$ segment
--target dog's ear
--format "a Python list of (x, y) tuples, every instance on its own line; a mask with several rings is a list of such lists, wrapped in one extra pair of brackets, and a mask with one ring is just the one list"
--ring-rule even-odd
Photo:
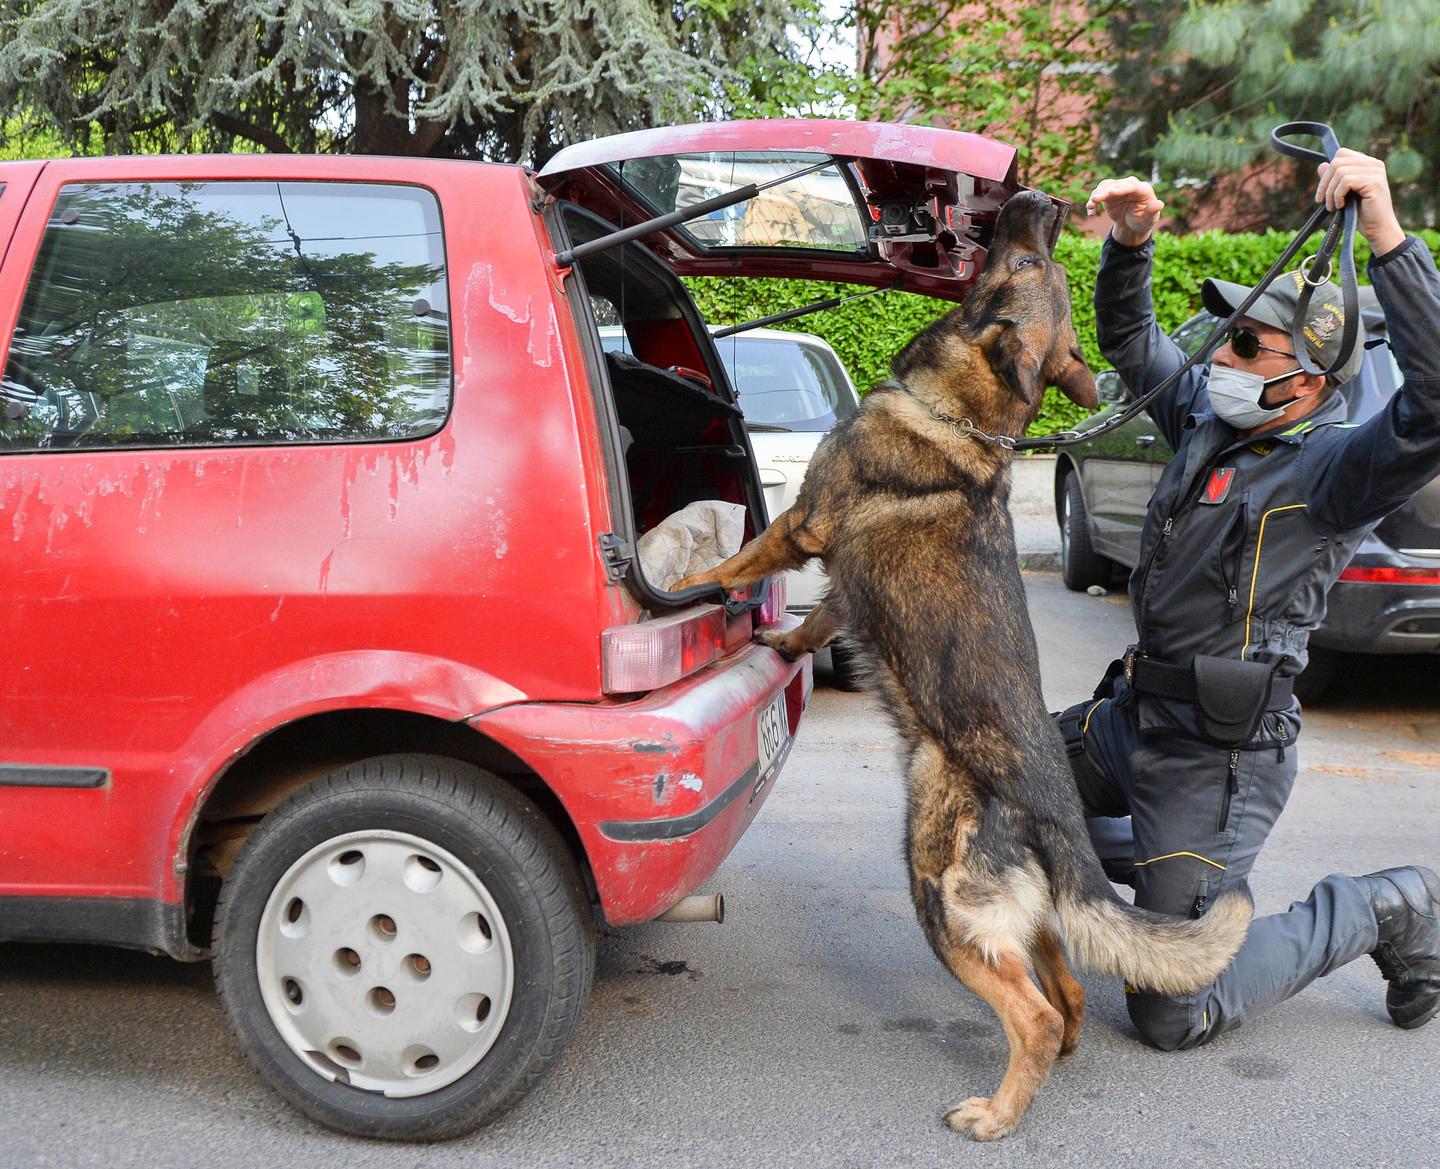
[(1002, 328), (987, 348), (987, 357), (992, 369), (1018, 397), (1028, 405), (1035, 406), (1045, 389), (1042, 375), (1044, 347), (1028, 343), (1030, 334), (1040, 332), (1015, 323), (1004, 322), (1010, 326)]
[(1070, 359), (1055, 382), (1056, 387), (1073, 402), (1082, 407), (1091, 410), (1098, 409), (1099, 403), (1095, 380), (1078, 346), (1072, 346), (1070, 350)]

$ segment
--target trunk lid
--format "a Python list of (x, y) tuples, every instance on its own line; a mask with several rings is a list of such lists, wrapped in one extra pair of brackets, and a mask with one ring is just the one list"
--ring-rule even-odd
[(819, 119), (779, 119), (698, 124), (639, 131), (576, 144), (557, 153), (536, 177), (540, 185), (624, 228), (749, 185), (783, 180), (745, 201), (648, 235), (645, 245), (680, 275), (783, 277), (899, 287), (953, 301), (962, 301), (981, 269), (998, 212), (1007, 198), (1024, 188), (1017, 182), (1015, 148), (982, 136), (927, 127)]

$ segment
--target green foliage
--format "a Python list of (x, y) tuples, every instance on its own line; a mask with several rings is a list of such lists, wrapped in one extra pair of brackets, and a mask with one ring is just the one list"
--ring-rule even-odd
[[(854, 0), (850, 18), (856, 24), (860, 81), (854, 96), (859, 116), (942, 126), (1000, 138), (1016, 146), (1020, 176), (1027, 183), (1072, 198), (1083, 194), (1096, 149), (1096, 119), (1113, 93), (1096, 46), (1105, 43), (1107, 19), (1122, 5), (1115, 1), (1074, 4), (980, 0), (958, 5), (951, 0)], [(1086, 117), (1067, 117), (1066, 110), (1086, 109)]]
[(63, 134), (55, 127), (42, 124), (33, 116), (13, 115), (0, 121), (0, 161), (9, 161), (98, 155), (103, 153), (103, 136), (92, 123), (89, 135)]
[[(1187, 236), (1163, 234), (1158, 237), (1152, 285), (1158, 323), (1170, 332), (1201, 309), (1200, 287), (1208, 276), (1249, 284), (1259, 280), (1289, 244), (1292, 235), (1271, 230), (1263, 234), (1206, 232)], [(946, 301), (911, 294), (887, 292), (775, 327), (820, 335), (835, 349), (862, 393), (889, 374), (889, 363), (913, 335), (954, 307)], [(712, 324), (732, 324), (785, 311), (814, 301), (855, 292), (855, 286), (814, 282), (756, 279), (695, 278), (686, 282), (704, 318)], [(1096, 372), (1110, 367), (1099, 352), (1095, 334), (1094, 290), (1102, 242), (1068, 233), (1059, 242), (1055, 256), (1068, 269), (1074, 326), (1089, 366)], [(1069, 428), (1088, 414), (1051, 389), (1030, 434), (1042, 434)], [(1416, 232), (1440, 257), (1440, 231)], [(1357, 240), (1357, 262), (1363, 283), (1368, 252), (1364, 240)]]
[(653, 125), (718, 117), (742, 96), (759, 108), (782, 104), (801, 89), (791, 74), (803, 68), (786, 26), (818, 23), (818, 0), (370, 0), (295, 0), (186, 0), (0, 0), (0, 106), (23, 124), (5, 127), (2, 145), (49, 131), (70, 150), (83, 150), (98, 127), (106, 152), (161, 150), (230, 150), (238, 143), (278, 152), (342, 151), (543, 162), (567, 142)]
[(1106, 111), (1102, 136), (1111, 166), (1185, 181), (1167, 200), (1180, 221), (1208, 200), (1228, 174), (1259, 163), (1266, 166), (1258, 181), (1224, 185), (1228, 221), (1264, 225), (1314, 185), (1314, 166), (1281, 158), (1269, 146), (1269, 130), (1278, 123), (1299, 119), (1330, 123), (1342, 144), (1386, 159), (1402, 221), (1433, 222), (1440, 209), (1440, 174), (1431, 162), (1440, 151), (1440, 0), (1194, 0), (1186, 6), (1157, 0), (1137, 0), (1117, 10), (1108, 28), (1115, 58), (1114, 99)]

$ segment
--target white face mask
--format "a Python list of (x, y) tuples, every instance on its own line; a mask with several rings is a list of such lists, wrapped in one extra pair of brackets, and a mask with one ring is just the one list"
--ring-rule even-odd
[(1238, 430), (1254, 430), (1281, 417), (1287, 407), (1299, 398), (1294, 396), (1275, 408), (1260, 405), (1265, 388), (1270, 385), (1302, 373), (1300, 369), (1269, 379), (1262, 379), (1259, 375), (1222, 365), (1212, 365), (1208, 387), (1211, 404), (1218, 416)]

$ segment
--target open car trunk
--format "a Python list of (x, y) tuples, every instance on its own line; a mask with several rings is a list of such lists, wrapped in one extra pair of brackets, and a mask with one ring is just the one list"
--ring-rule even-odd
[[(713, 586), (674, 594), (669, 588), (675, 577), (654, 579), (645, 569), (665, 559), (657, 549), (668, 544), (657, 530), (690, 505), (711, 502), (724, 530), (734, 532), (727, 555), (767, 526), (764, 497), (740, 408), (709, 333), (684, 288), (672, 272), (639, 244), (627, 244), (583, 260), (575, 270), (579, 316), (589, 316), (597, 405), (609, 438), (613, 516), (626, 521), (628, 530), (617, 532), (627, 564), (625, 579), (646, 607), (683, 605), (714, 594)], [(559, 220), (570, 243), (582, 243), (613, 230), (613, 225), (575, 206), (565, 206)], [(763, 583), (729, 604), (732, 611), (760, 604), (769, 589)], [(619, 327), (624, 343), (614, 348), (601, 347), (599, 328)], [(706, 563), (692, 563), (685, 571), (695, 571), (724, 559), (717, 553)]]
[(560, 203), (557, 263), (572, 269), (595, 327), (620, 326), (627, 353), (601, 355), (598, 335), (594, 341), (602, 410), (610, 418), (618, 487), (613, 512), (630, 520), (631, 586), (646, 606), (686, 604), (715, 589), (668, 593), (664, 581), (647, 580), (636, 564), (633, 542), (689, 504), (705, 500), (744, 506), (743, 539), (754, 535), (768, 523), (757, 471), (736, 400), (711, 338), (675, 274), (784, 277), (836, 281), (919, 292), (959, 302), (980, 273), (1000, 208), (1017, 190), (1014, 148), (980, 136), (921, 127), (813, 119), (727, 122), (646, 130), (578, 144), (560, 151), (536, 176), (537, 183)]

